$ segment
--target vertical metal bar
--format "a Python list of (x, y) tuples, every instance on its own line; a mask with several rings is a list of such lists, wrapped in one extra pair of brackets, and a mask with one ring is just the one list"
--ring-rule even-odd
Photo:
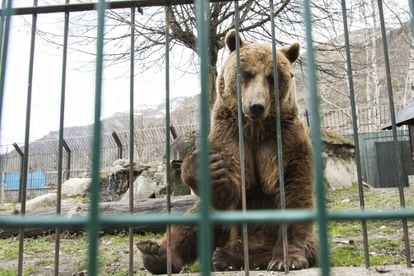
[[(6, 12), (7, 12), (6, 9), (7, 5), (6, 7), (7, 0), (2, 0), (1, 9), (2, 9), (0, 21), (0, 44), (2, 48), (3, 46), (3, 38), (5, 23), (7, 15)], [(1, 57), (3, 56), (0, 56), (0, 63), (1, 61)]]
[(103, 55), (104, 24), (106, 5), (107, 4), (105, 0), (99, 0), (96, 7), (98, 19), (97, 30), (96, 68), (95, 85), (94, 121), (93, 130), (94, 140), (93, 138), (92, 159), (92, 177), (90, 201), (90, 209), (88, 225), (89, 242), (88, 255), (88, 275), (98, 275), (98, 265), (97, 260), (99, 251), (98, 248), (98, 241), (99, 237), (98, 233), (99, 227), (99, 178), (101, 135), (101, 124), (100, 120), (101, 112), (102, 88)]
[[(166, 196), (167, 204), (167, 212), (170, 213), (171, 211), (171, 189), (170, 182), (171, 184), (170, 155), (170, 116), (170, 56), (169, 52), (170, 42), (169, 32), (170, 26), (169, 9), (172, 7), (165, 6), (164, 10), (165, 12), (165, 84), (166, 102), (165, 106), (166, 112), (165, 126), (166, 142), (166, 154), (165, 152), (166, 160), (166, 188), (167, 198)], [(171, 226), (167, 224), (167, 274), (171, 275), (172, 271), (171, 262)]]
[[(236, 52), (237, 84), (236, 88), (237, 92), (237, 97), (238, 107), (237, 111), (238, 121), (239, 150), (240, 165), (241, 183), (242, 209), (243, 213), (246, 213), (247, 205), (246, 192), (245, 169), (244, 141), (243, 124), (242, 98), (241, 93), (241, 75), (240, 52), (240, 45), (239, 22), (239, 9), (238, 0), (235, 0), (235, 16), (234, 20), (235, 24)], [(245, 222), (242, 226), (243, 248), (244, 258), (244, 262), (245, 276), (249, 275), (249, 263), (248, 240), (248, 227)]]
[[(24, 216), (26, 211), (26, 195), (27, 185), (28, 171), (29, 151), (31, 110), (32, 94), (33, 71), (34, 63), (35, 41), (36, 33), (37, 15), (35, 12), (32, 16), (31, 41), (30, 48), (30, 53), (27, 95), (26, 110), (25, 133), (25, 138), (22, 176), (21, 174), (22, 182), (21, 205), (21, 215)], [(20, 227), (19, 232), (19, 247), (18, 270), (18, 274), (22, 276), (23, 270), (23, 262), (24, 240), (24, 231), (23, 227)], [(34, 0), (33, 6), (37, 6), (38, 1)]]
[(306, 29), (307, 61), (306, 71), (309, 79), (309, 88), (311, 124), (311, 134), (313, 149), (313, 171), (316, 188), (316, 199), (318, 223), (319, 247), (319, 257), (321, 270), (321, 274), (325, 276), (329, 276), (329, 252), (327, 234), (327, 222), (325, 200), (325, 189), (323, 177), (323, 164), (321, 155), (322, 151), (322, 145), (320, 131), (320, 124), (317, 81), (315, 61), (313, 45), (310, 0), (304, 0), (304, 20)]
[[(282, 131), (281, 128), (280, 111), (280, 107), (278, 78), (276, 54), (276, 47), (275, 43), (276, 39), (275, 27), (274, 16), (274, 9), (273, 0), (270, 0), (270, 16), (271, 20), (272, 48), (272, 57), (274, 85), (274, 94), (276, 110), (276, 131), (277, 135), (276, 139), (277, 143), (278, 159), (279, 187), (280, 199), (280, 210), (286, 210), (285, 193), (284, 170), (283, 163)], [(287, 225), (282, 223), (281, 228), (284, 259), (284, 268), (286, 273), (290, 272), (289, 271), (288, 242), (287, 233)]]
[[(69, 11), (65, 11), (64, 28), (63, 46), (62, 65), (61, 88), (60, 115), (59, 127), (58, 150), (57, 181), (57, 193), (56, 212), (57, 216), (61, 214), (61, 202), (62, 184), (63, 156), (63, 147), (64, 139), (63, 141), (64, 127), (66, 85), (67, 61), (68, 34), (69, 18)], [(60, 230), (57, 226), (55, 229), (55, 276), (59, 276), (60, 238)], [(69, 0), (66, 0), (66, 4), (69, 4)]]
[[(390, 66), (389, 59), (387, 37), (386, 35), (385, 24), (383, 9), (383, 0), (378, 0), (378, 5), (380, 21), (383, 46), (384, 60), (387, 84), (387, 88), (392, 127), (392, 130), (394, 145), (397, 162), (397, 179), (399, 179), (398, 184), (399, 191), (400, 203), (401, 208), (405, 208), (405, 199), (403, 186), (405, 182), (405, 178), (406, 176), (402, 160), (401, 147), (401, 143), (398, 142), (395, 113), (394, 107), (393, 94)], [(408, 230), (407, 219), (402, 219), (403, 232), (406, 255), (406, 259), (407, 267), (411, 267), (411, 260), (410, 243), (409, 239)]]
[(4, 93), (5, 75), (6, 71), (7, 57), (9, 38), (9, 31), (10, 27), (11, 15), (12, 1), (10, 0), (3, 0), (2, 5), (1, 24), (0, 29), (1, 33), (0, 38), (1, 42), (0, 47), (1, 45), (0, 76), (0, 131), (1, 129), (2, 116), (3, 104)]
[[(129, 104), (130, 102), (129, 111), (129, 130), (130, 134), (129, 139), (129, 210), (131, 214), (134, 212), (134, 92), (135, 60), (135, 8), (131, 6), (131, 10), (130, 35), (131, 37), (130, 44), (130, 93), (129, 98), (130, 96)], [(129, 225), (129, 267), (128, 272), (130, 276), (134, 275), (134, 248), (133, 227)]]
[[(357, 171), (358, 188), (359, 194), (360, 208), (365, 211), (364, 193), (363, 189), (361, 171), (359, 139), (358, 124), (358, 120), (356, 110), (356, 106), (352, 68), (350, 48), (346, 5), (346, 0), (341, 0), (344, 31), (345, 45), (347, 68), (348, 78), (350, 93), (353, 132), (355, 148), (355, 159)], [(361, 220), (361, 224), (363, 236), (364, 255), (365, 261), (365, 267), (369, 268), (370, 265), (369, 256), (368, 240), (366, 219)]]
[(200, 102), (200, 160), (199, 172), (200, 180), (199, 184), (200, 198), (200, 216), (198, 226), (199, 257), (201, 265), (201, 274), (205, 276), (210, 275), (211, 269), (211, 255), (212, 229), (209, 206), (211, 201), (211, 193), (210, 189), (211, 183), (211, 176), (209, 170), (209, 147), (208, 143), (209, 121), (209, 110), (208, 79), (209, 61), (208, 63), (209, 53), (209, 5), (208, 1), (202, 0), (196, 0), (196, 12), (197, 32), (198, 36), (197, 43), (197, 47), (200, 60), (200, 85), (201, 89)]

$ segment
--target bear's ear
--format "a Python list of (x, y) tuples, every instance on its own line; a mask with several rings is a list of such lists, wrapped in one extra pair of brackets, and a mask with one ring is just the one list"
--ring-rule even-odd
[(296, 42), (291, 45), (287, 47), (283, 47), (280, 51), (284, 54), (291, 63), (293, 63), (298, 59), (300, 51), (300, 44)]
[[(228, 49), (232, 52), (236, 50), (236, 31), (233, 29), (227, 33), (225, 37), (225, 41), (224, 41)], [(239, 34), (239, 41), (240, 49), (244, 44), (244, 43), (242, 39), (240, 37), (240, 32)]]

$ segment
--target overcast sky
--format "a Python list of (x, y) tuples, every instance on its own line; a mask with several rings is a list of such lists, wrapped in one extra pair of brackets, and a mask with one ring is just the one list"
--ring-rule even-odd
[[(8, 62), (3, 110), (3, 119), (1, 133), (1, 144), (7, 144), (24, 141), (24, 134), (27, 92), (30, 43), (30, 28), (31, 16), (19, 17), (13, 17), (9, 47)], [(59, 117), (62, 65), (62, 47), (45, 42), (40, 37), (36, 37), (36, 50), (34, 66), (30, 140), (36, 140), (50, 132), (59, 128)], [(94, 59), (89, 55), (69, 49), (66, 93), (65, 118), (65, 126), (87, 125), (93, 122), (93, 105), (95, 89), (95, 79), (94, 64), (89, 62)], [(129, 110), (129, 79), (128, 70), (129, 62), (121, 65), (108, 67), (104, 69), (103, 98), (103, 104), (102, 117), (107, 117), (117, 112), (125, 112)], [(165, 98), (165, 90), (164, 69), (159, 67), (142, 74), (137, 74), (135, 78), (135, 106), (161, 103)], [(171, 78), (171, 96), (173, 97), (193, 95), (199, 93), (198, 84), (199, 80), (196, 74), (184, 76), (172, 67)], [(56, 14), (52, 15), (38, 15), (38, 25), (39, 29), (57, 28), (63, 32), (63, 14)], [(91, 49), (95, 51), (95, 45), (90, 45)], [(140, 68), (136, 68), (137, 73)]]
[[(0, 144), (20, 143), (24, 141), (24, 134), (28, 78), (31, 16), (17, 16), (12, 18), (4, 102), (3, 107), (3, 119), (0, 140)], [(37, 35), (36, 40), (36, 53), (34, 61), (33, 87), (30, 141), (38, 139), (59, 127), (59, 117), (62, 65), (62, 47), (48, 43)], [(70, 46), (68, 54), (68, 63), (65, 114), (65, 126), (87, 125), (93, 122), (93, 105), (95, 89), (95, 77), (93, 57), (75, 50)], [(106, 67), (104, 72), (102, 117), (107, 117), (117, 112), (127, 112), (129, 108), (129, 87), (128, 62), (117, 66)], [(135, 78), (135, 106), (146, 104), (156, 104), (162, 102), (165, 97), (164, 68), (157, 67), (142, 74), (137, 74)], [(171, 53), (171, 97), (195, 95), (199, 92), (199, 79), (197, 74), (182, 74), (180, 60), (184, 59), (179, 49), (176, 53)], [(63, 34), (63, 14), (43, 14), (38, 16), (38, 28), (43, 31), (49, 31)], [(66, 0), (39, 0), (39, 5), (63, 3)], [(14, 6), (28, 6), (33, 2), (29, 0), (14, 0)], [(71, 3), (82, 2), (97, 2), (90, 0), (71, 0)], [(91, 52), (95, 51), (95, 45), (90, 43), (87, 50)], [(220, 52), (219, 62), (227, 53)], [(69, 38), (69, 44), (74, 43), (73, 39)], [(177, 66), (180, 70), (173, 69)], [(136, 73), (140, 69), (136, 67)]]

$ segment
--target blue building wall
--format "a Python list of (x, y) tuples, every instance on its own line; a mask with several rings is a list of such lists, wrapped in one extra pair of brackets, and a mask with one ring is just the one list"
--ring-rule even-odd
[[(30, 172), (28, 175), (27, 184), (27, 188), (30, 189), (44, 188), (45, 187), (46, 179), (46, 174), (42, 171), (33, 171), (35, 172)], [(4, 174), (5, 178), (6, 190), (14, 190), (19, 188), (20, 174), (20, 172), (8, 172)], [(0, 175), (0, 183), (4, 180), (2, 179), (3, 175)]]

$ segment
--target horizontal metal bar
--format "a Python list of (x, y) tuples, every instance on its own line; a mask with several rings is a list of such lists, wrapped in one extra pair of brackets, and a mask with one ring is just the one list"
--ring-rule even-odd
[[(280, 223), (291, 223), (308, 222), (316, 219), (317, 215), (315, 211), (289, 209), (284, 211), (276, 210), (247, 211), (245, 214), (241, 211), (225, 212), (216, 212), (211, 214), (211, 219), (213, 223), (218, 224), (257, 223), (267, 223), (271, 222)], [(136, 215), (132, 214), (130, 215), (101, 215), (99, 220), (101, 225), (131, 226), (147, 224), (152, 225), (181, 224), (195, 224), (199, 222), (200, 214), (156, 214)], [(59, 227), (73, 225), (86, 225), (88, 222), (88, 217), (82, 217), (78, 216), (74, 217), (54, 216), (16, 216), (14, 217), (0, 218), (0, 228), (13, 228), (23, 226), (30, 226), (35, 227), (42, 226)], [(401, 209), (385, 210), (380, 211), (376, 210), (328, 212), (327, 219), (331, 221), (335, 220), (388, 219), (414, 219), (414, 208), (399, 208)]]
[[(66, 5), (65, 4), (59, 5), (38, 6), (28, 7), (19, 7), (11, 9), (11, 15), (25, 15), (49, 13), (58, 13), (67, 11), (72, 12), (90, 11), (96, 9), (96, 3), (75, 3)], [(107, 2), (107, 9), (118, 9), (136, 7), (145, 7), (156, 6), (173, 5), (192, 4), (195, 2), (192, 0), (124, 0), (126, 1)], [(229, 0), (210, 0), (210, 2), (232, 2)], [(3, 12), (0, 8), (0, 13)]]

